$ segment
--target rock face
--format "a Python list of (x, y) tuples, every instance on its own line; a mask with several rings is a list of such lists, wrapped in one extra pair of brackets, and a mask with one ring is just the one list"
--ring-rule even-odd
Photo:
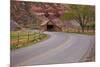
[[(43, 25), (48, 25), (48, 22), (45, 23), (45, 21), (48, 21), (52, 23), (53, 25), (62, 30), (63, 27), (69, 27), (67, 26), (73, 27), (73, 25), (68, 21), (70, 23), (64, 23), (60, 18), (62, 15), (63, 17), (64, 12), (68, 11), (70, 9), (68, 5), (55, 3), (49, 3), (35, 2), (31, 2), (17, 1), (11, 1), (11, 20), (13, 20), (19, 25), (23, 26), (25, 28), (32, 28), (34, 27), (35, 29), (36, 25), (38, 29), (41, 28), (41, 25), (45, 26)], [(65, 22), (67, 22), (66, 20)], [(13, 28), (12, 26), (11, 28)], [(46, 27), (47, 29), (47, 26)]]

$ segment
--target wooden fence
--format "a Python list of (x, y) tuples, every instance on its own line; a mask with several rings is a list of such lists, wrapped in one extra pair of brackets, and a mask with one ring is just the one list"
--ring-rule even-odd
[[(36, 39), (37, 41), (40, 37), (41, 39), (40, 34), (41, 33), (36, 34), (38, 33), (31, 34), (33, 33), (28, 32), (24, 34), (22, 34), (19, 32), (17, 33), (15, 34), (17, 35), (11, 35), (11, 45), (21, 45), (19, 44), (23, 45), (27, 44), (31, 42), (34, 42), (34, 44)], [(13, 37), (13, 38), (12, 39), (12, 37)]]

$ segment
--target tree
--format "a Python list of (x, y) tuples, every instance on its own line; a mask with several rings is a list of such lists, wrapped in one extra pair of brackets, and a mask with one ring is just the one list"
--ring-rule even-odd
[(70, 9), (69, 11), (64, 13), (64, 15), (60, 18), (63, 20), (74, 20), (78, 22), (79, 23), (82, 30), (83, 33), (84, 31), (84, 29), (88, 22), (89, 23), (95, 21), (95, 10), (94, 6), (91, 6), (87, 5), (89, 6), (83, 5), (69, 5)]

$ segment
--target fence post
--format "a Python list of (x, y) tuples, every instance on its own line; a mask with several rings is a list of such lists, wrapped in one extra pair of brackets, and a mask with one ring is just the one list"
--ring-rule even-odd
[(27, 44), (29, 40), (29, 33), (28, 31), (28, 35)]
[(19, 31), (18, 34), (17, 43), (17, 47), (19, 44)]

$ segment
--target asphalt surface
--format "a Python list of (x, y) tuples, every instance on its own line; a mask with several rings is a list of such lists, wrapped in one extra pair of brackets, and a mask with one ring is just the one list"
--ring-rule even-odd
[(31, 46), (30, 46), (23, 48), (12, 51), (11, 52), (11, 65), (12, 67), (19, 66), (24, 66), (29, 65), (27, 66), (34, 65), (47, 64), (51, 64), (66, 63), (70, 63), (83, 62), (87, 60), (91, 60), (86, 58), (90, 58), (90, 57), (94, 52), (95, 37), (93, 36), (83, 35), (77, 34), (73, 34), (69, 33), (71, 34), (60, 32), (44, 32), (49, 35), (50, 35), (50, 38), (44, 41), (38, 43)]

